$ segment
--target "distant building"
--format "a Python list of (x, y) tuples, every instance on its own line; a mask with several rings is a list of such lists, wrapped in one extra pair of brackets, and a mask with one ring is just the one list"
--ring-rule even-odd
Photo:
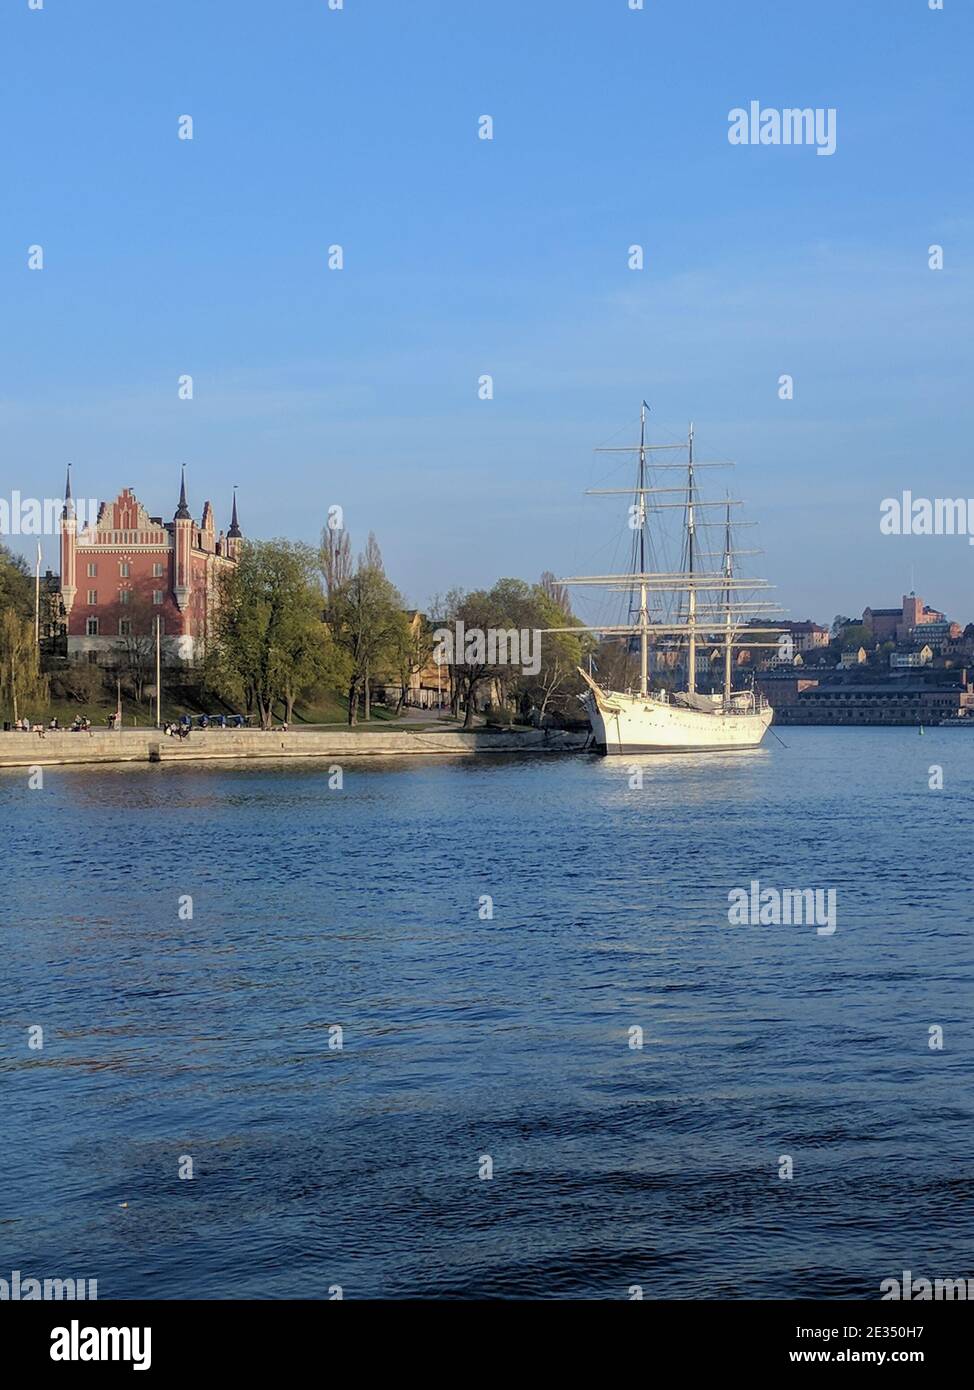
[(817, 686), (819, 681), (813, 677), (808, 677), (795, 670), (789, 671), (782, 669), (770, 669), (759, 672), (755, 677), (755, 685), (776, 711), (786, 709), (797, 704), (802, 693)]
[(153, 639), (157, 617), (161, 621), (163, 660), (189, 662), (200, 659), (212, 630), (221, 577), (238, 563), (242, 541), (234, 499), (229, 531), (216, 533), (212, 504), (206, 502), (198, 525), (190, 516), (183, 475), (178, 502), (172, 522), (149, 516), (131, 489), (124, 488), (113, 502), (101, 504), (97, 521), (78, 532), (69, 473), (61, 522), (61, 596), (66, 617), (68, 658), (111, 663), (133, 638)]
[(855, 666), (863, 664), (867, 661), (867, 654), (865, 648), (860, 646), (857, 648), (851, 648), (843, 651), (839, 665), (839, 669), (849, 669)]
[(925, 644), (905, 651), (895, 651), (890, 654), (890, 666), (891, 670), (917, 668), (929, 665), (933, 661), (934, 651), (929, 645)]
[(862, 617), (862, 624), (869, 632), (876, 643), (896, 640), (897, 630), (903, 619), (902, 609), (872, 609), (867, 607), (864, 611)]
[(783, 629), (791, 638), (795, 651), (804, 653), (814, 649), (828, 646), (830, 638), (829, 630), (807, 619), (800, 621), (790, 621), (775, 618), (773, 626)]
[(904, 642), (910, 640), (913, 630), (921, 626), (946, 623), (945, 615), (927, 605), (913, 593), (903, 597), (901, 609), (864, 609), (861, 622), (876, 643), (891, 641)]
[(974, 688), (967, 681), (963, 671), (961, 680), (951, 684), (922, 681), (909, 678), (889, 678), (882, 682), (824, 682), (802, 693), (792, 707), (784, 711), (781, 723), (826, 724), (933, 724), (941, 719), (967, 715), (974, 709)]
[(935, 671), (929, 666), (912, 672), (876, 675), (861, 666), (854, 670), (829, 672), (818, 679), (797, 672), (767, 671), (757, 675), (756, 683), (774, 708), (776, 722), (783, 724), (933, 724), (944, 718), (974, 717), (974, 686), (969, 681), (966, 667), (951, 671)]
[(959, 624), (944, 619), (939, 621), (932, 621), (915, 626), (906, 633), (906, 640), (913, 645), (930, 644), (937, 651), (942, 652), (952, 643), (960, 639), (962, 635), (962, 630)]

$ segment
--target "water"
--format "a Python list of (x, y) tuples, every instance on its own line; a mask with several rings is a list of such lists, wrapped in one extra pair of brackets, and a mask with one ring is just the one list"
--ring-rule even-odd
[[(634, 1283), (649, 1297), (876, 1297), (883, 1277), (973, 1277), (970, 1156), (972, 1025), (971, 833), (974, 828), (974, 735), (932, 729), (792, 729), (759, 753), (613, 760), (584, 757), (347, 763), (343, 790), (329, 790), (324, 764), (47, 769), (44, 790), (28, 790), (26, 772), (0, 773), (5, 872), (0, 1052), (5, 1177), (0, 1187), (0, 1275), (97, 1277), (100, 1297), (325, 1297), (336, 1284), (349, 1296), (625, 1297)], [(770, 886), (836, 888), (838, 929), (727, 925), (728, 891), (755, 878)], [(43, 1051), (27, 1049), (29, 1026), (45, 1028)], [(929, 765), (943, 765), (944, 790), (928, 789)], [(943, 1051), (927, 1046), (931, 1025), (944, 1028)], [(344, 1050), (329, 1049), (331, 1025), (343, 1028)], [(193, 896), (193, 919), (180, 920), (180, 896)], [(179, 1180), (182, 1155), (193, 1158), (195, 1178)], [(631, 1026), (644, 1028), (643, 1050), (629, 1048)], [(493, 897), (493, 920), (480, 919), (481, 895)], [(630, 766), (644, 769), (643, 789), (629, 787)], [(782, 1154), (794, 1162), (793, 1179), (778, 1177)], [(493, 1179), (478, 1178), (483, 1155), (493, 1159)]]

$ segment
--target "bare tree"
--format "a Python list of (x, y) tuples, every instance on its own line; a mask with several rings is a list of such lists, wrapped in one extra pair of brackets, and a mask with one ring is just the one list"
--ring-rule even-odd
[(327, 526), (322, 529), (319, 553), (319, 566), (324, 584), (327, 612), (332, 609), (339, 595), (347, 585), (353, 575), (353, 567), (351, 555), (350, 534), (345, 530)]
[(136, 702), (142, 703), (146, 686), (154, 676), (155, 658), (155, 620), (158, 610), (142, 596), (136, 595), (136, 602), (129, 605), (129, 632), (120, 638), (123, 671), (131, 683)]
[(546, 570), (540, 576), (540, 587), (555, 607), (569, 620), (573, 617), (571, 601), (568, 588), (564, 585), (559, 583), (551, 571)]

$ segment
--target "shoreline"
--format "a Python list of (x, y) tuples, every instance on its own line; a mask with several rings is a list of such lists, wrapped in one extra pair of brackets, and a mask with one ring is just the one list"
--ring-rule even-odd
[(331, 732), (256, 730), (193, 730), (187, 739), (170, 737), (153, 728), (72, 732), (64, 730), (37, 733), (10, 732), (0, 734), (0, 768), (136, 762), (173, 763), (238, 759), (342, 758), (376, 756), (459, 755), (471, 756), (516, 752), (581, 752), (588, 746), (590, 734), (534, 729), (501, 732), (383, 730)]

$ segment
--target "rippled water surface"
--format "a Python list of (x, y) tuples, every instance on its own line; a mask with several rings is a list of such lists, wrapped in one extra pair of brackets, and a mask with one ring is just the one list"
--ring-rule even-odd
[[(758, 753), (608, 761), (589, 756), (348, 762), (342, 790), (329, 789), (327, 764), (47, 769), (43, 790), (28, 790), (26, 771), (0, 773), (4, 863), (0, 1053), (4, 1175), (0, 1188), (0, 1273), (96, 1277), (103, 1297), (322, 1297), (339, 1284), (347, 1296), (625, 1297), (635, 1283), (650, 1297), (869, 1297), (906, 1267), (917, 1276), (974, 1276), (972, 1155), (974, 732), (796, 728)], [(756, 879), (767, 886), (836, 888), (839, 927), (831, 937), (804, 926), (728, 926), (728, 891)], [(44, 1027), (44, 1050), (27, 1048), (29, 1026)], [(943, 766), (944, 790), (928, 789), (930, 765)], [(193, 1157), (195, 1178), (179, 1180), (180, 1156)], [(931, 1026), (944, 1028), (943, 1050), (928, 1046)], [(781, 1155), (795, 1164), (791, 1181), (778, 1176)], [(645, 1030), (642, 1051), (629, 1047), (633, 1027)], [(192, 896), (192, 920), (179, 917), (182, 895)], [(482, 895), (493, 898), (493, 920), (480, 917)]]

